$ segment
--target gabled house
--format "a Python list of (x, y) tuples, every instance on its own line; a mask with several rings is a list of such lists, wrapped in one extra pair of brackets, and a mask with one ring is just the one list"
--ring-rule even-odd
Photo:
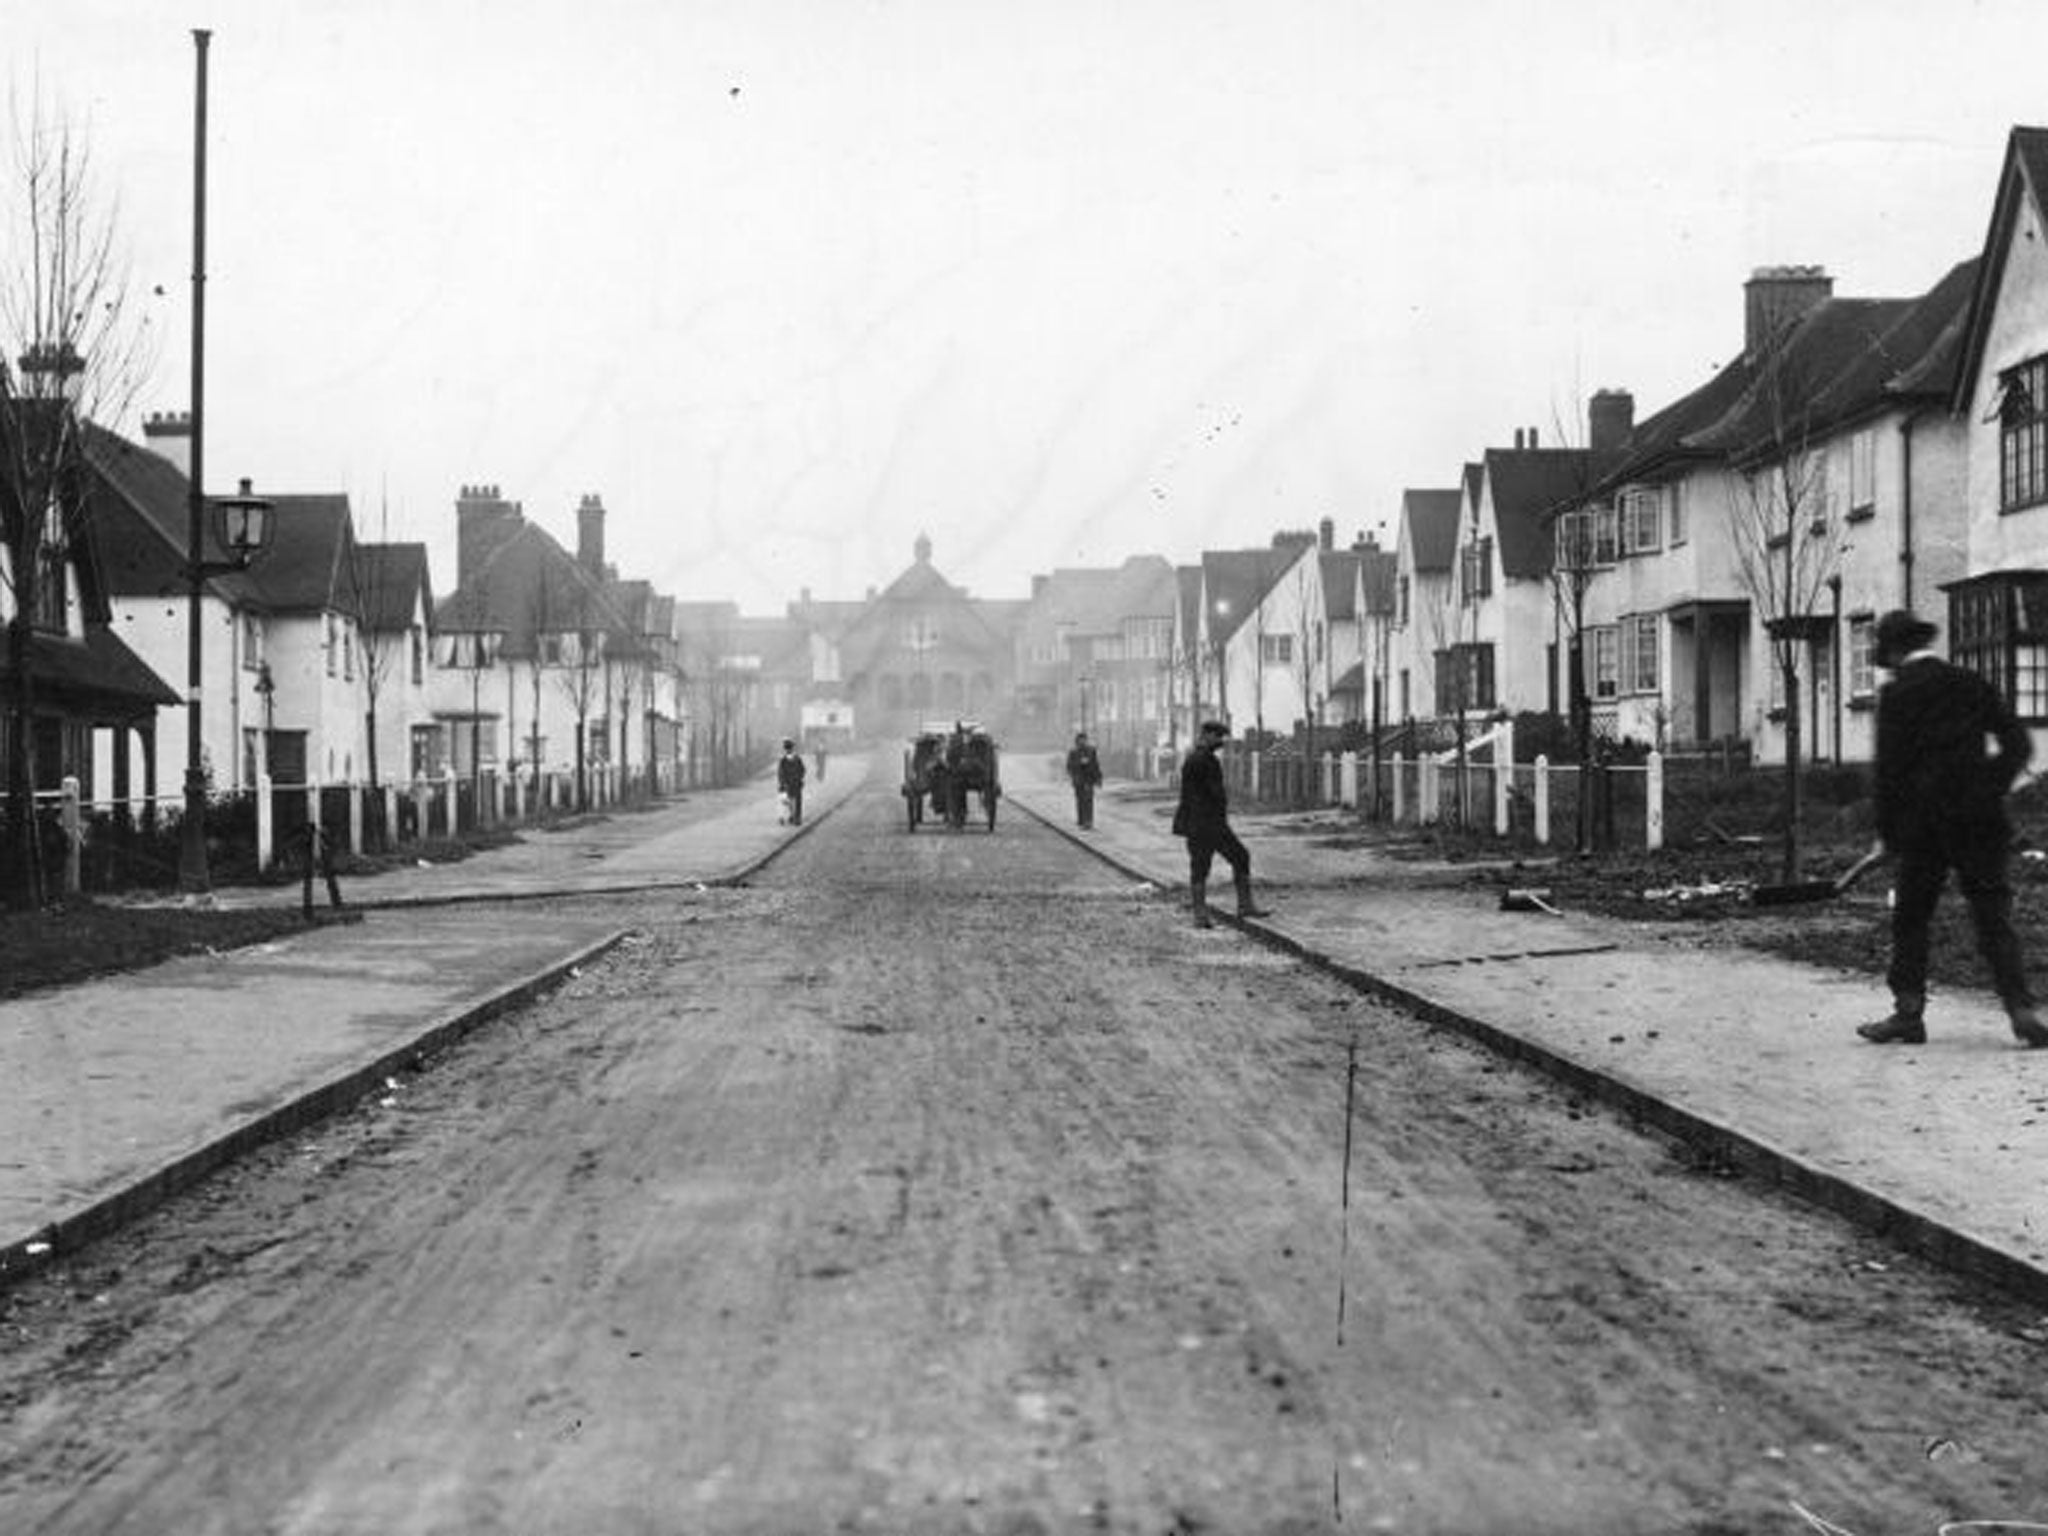
[(1262, 737), (1288, 734), (1308, 722), (1316, 655), (1325, 642), (1319, 539), (1315, 533), (1281, 531), (1267, 547), (1202, 553), (1201, 644), (1215, 671), (1218, 713), (1238, 732)]
[(1436, 653), (1444, 646), (1443, 628), (1451, 594), (1451, 580), (1465, 507), (1477, 504), (1481, 465), (1467, 464), (1458, 487), (1449, 489), (1409, 489), (1404, 491), (1396, 531), (1391, 669), (1394, 713), (1402, 721), (1433, 713), (1437, 693)]
[[(157, 711), (179, 705), (181, 696), (117, 634), (114, 600), (106, 579), (107, 556), (118, 548), (122, 531), (97, 515), (108, 499), (91, 466), (91, 456), (108, 434), (83, 423), (74, 426), (86, 436), (86, 469), (57, 487), (49, 505), (33, 512), (21, 503), (14, 480), (0, 476), (0, 630), (9, 638), (0, 648), (0, 763), (12, 762), (13, 732), (25, 724), (30, 792), (51, 793), (72, 777), (89, 799), (118, 799), (125, 808), (157, 796), (175, 800), (181, 790), (183, 759), (159, 756)], [(14, 571), (15, 521), (33, 515), (42, 518), (33, 571)], [(14, 643), (20, 619), (20, 652), (26, 684), (27, 718), (21, 720)], [(13, 418), (0, 415), (0, 448)], [(44, 402), (16, 401), (15, 412)], [(0, 798), (8, 788), (0, 777)]]
[(933, 564), (931, 539), (921, 534), (913, 544), (914, 562), (883, 590), (873, 595), (840, 638), (837, 651), (848, 697), (864, 732), (886, 738), (911, 735), (925, 721), (972, 718), (1002, 737), (1010, 733), (1015, 661), (1010, 609), (976, 599), (944, 577)]
[(2048, 749), (2048, 525), (2048, 128), (2021, 126), (2011, 130), (1977, 271), (1972, 307), (1958, 352), (1951, 406), (1962, 438), (1965, 570), (1943, 586), (1916, 570), (1903, 599), (1942, 624), (1950, 657), (1993, 681), (2035, 736), (2037, 757)]

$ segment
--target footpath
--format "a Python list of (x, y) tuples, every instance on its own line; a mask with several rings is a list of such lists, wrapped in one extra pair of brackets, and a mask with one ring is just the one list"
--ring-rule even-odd
[[(1699, 947), (1676, 925), (1501, 910), (1499, 892), (1459, 881), (1453, 868), (1418, 869), (1340, 842), (1337, 818), (1306, 832), (1299, 817), (1232, 819), (1251, 852), (1258, 898), (1272, 916), (1237, 924), (1227, 870), (1220, 862), (1210, 887), (1219, 943), (1237, 942), (1232, 927), (1526, 1063), (1741, 1170), (1761, 1175), (1941, 1262), (2048, 1303), (2048, 1051), (2020, 1051), (1993, 996), (1938, 989), (1930, 1000), (1927, 1044), (1877, 1047), (1857, 1039), (1854, 1026), (1889, 1011), (1883, 983), (1737, 949)], [(1071, 793), (1050, 762), (1004, 760), (1006, 798), (1122, 870), (1186, 902), (1185, 846), (1169, 832), (1172, 801), (1156, 787), (1110, 785), (1097, 801), (1092, 831), (1077, 829)]]
[[(543, 898), (633, 891), (702, 889), (741, 881), (847, 798), (867, 771), (861, 756), (832, 759), (823, 784), (813, 774), (801, 827), (779, 826), (771, 777), (733, 790), (696, 791), (653, 809), (592, 817), (453, 864), (423, 865), (342, 882), (349, 922), (322, 921), (287, 939), (165, 964), (0, 1003), (0, 1285), (134, 1218), (238, 1155), (378, 1090), (388, 1077), (500, 1012), (544, 991), (626, 936), (607, 920)], [(298, 907), (301, 887), (219, 888), (206, 898), (220, 908)], [(499, 902), (486, 923), (464, 905)], [(315, 886), (322, 918), (330, 917), (324, 887)]]

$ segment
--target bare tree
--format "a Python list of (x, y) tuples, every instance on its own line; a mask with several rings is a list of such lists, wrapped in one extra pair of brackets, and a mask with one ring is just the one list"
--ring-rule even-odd
[(555, 681), (570, 705), (576, 719), (574, 768), (578, 811), (590, 809), (588, 736), (594, 706), (601, 701), (606, 653), (606, 636), (588, 586), (580, 586), (576, 595), (568, 600), (570, 624), (554, 632), (552, 637), (536, 636), (543, 658), (552, 646)]
[(1762, 621), (1783, 695), (1785, 754), (1784, 809), (1781, 878), (1788, 883), (1798, 880), (1801, 857), (1803, 715), (1800, 696), (1800, 658), (1831, 627), (1822, 603), (1841, 567), (1844, 532), (1837, 504), (1828, 489), (1825, 458), (1797, 407), (1801, 398), (1781, 359), (1762, 380), (1762, 401), (1767, 415), (1765, 440), (1747, 466), (1737, 466), (1729, 478), (1731, 528), (1738, 575)]
[(33, 89), (27, 100), (11, 91), (0, 265), (0, 531), (6, 558), (0, 562), (0, 595), (5, 597), (7, 689), (6, 813), (0, 891), (11, 907), (39, 906), (45, 893), (34, 826), (34, 689), (30, 672), (32, 635), (38, 627), (65, 627), (69, 550), (83, 538), (84, 422), (124, 415), (147, 370), (151, 337), (131, 302), (126, 267), (117, 254), (114, 207), (98, 203), (83, 135)]

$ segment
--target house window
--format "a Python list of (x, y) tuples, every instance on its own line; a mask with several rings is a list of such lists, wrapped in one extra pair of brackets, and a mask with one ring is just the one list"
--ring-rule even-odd
[(1409, 669), (1404, 667), (1398, 671), (1398, 699), (1399, 713), (1404, 719), (1412, 714), (1411, 674)]
[(260, 671), (264, 660), (264, 629), (257, 615), (250, 613), (240, 615), (241, 645), (241, 665), (245, 671)]
[(416, 686), (423, 684), (424, 676), (425, 641), (423, 629), (416, 625), (409, 631), (410, 647), (410, 674), (412, 684)]
[(1618, 512), (1613, 505), (1604, 505), (1593, 510), (1593, 561), (1595, 565), (1613, 565), (1618, 557)]
[(1617, 513), (1621, 553), (1628, 554), (1654, 552), (1662, 547), (1660, 494), (1656, 488), (1638, 487), (1625, 492), (1621, 497)]
[(1978, 673), (2000, 689), (2019, 718), (2031, 721), (2048, 720), (2048, 574), (2016, 572), (1957, 591), (1951, 598), (1951, 654), (1956, 663)]
[(340, 627), (343, 662), (343, 677), (351, 682), (355, 676), (355, 634), (353, 626), (344, 621)]
[(2000, 509), (2011, 510), (2048, 500), (2048, 357), (2038, 357), (2000, 374)]
[(1293, 658), (1293, 635), (1263, 634), (1260, 638), (1261, 662), (1268, 665), (1290, 665)]
[(67, 633), (67, 578), (68, 560), (61, 513), (54, 500), (46, 510), (41, 537), (36, 551), (34, 591), (30, 610), (35, 628), (58, 634)]
[(1874, 429), (1867, 428), (1852, 434), (1849, 446), (1849, 518), (1860, 518), (1874, 515), (1876, 496), (1876, 435)]
[(1461, 551), (1460, 583), (1462, 600), (1468, 604), (1492, 595), (1492, 537), (1476, 539)]
[(565, 638), (561, 632), (550, 632), (539, 635), (537, 638), (540, 666), (564, 666)]
[(1410, 620), (1411, 577), (1403, 575), (1398, 578), (1397, 587), (1397, 609), (1396, 624), (1405, 627)]
[(1491, 710), (1495, 705), (1493, 647), (1491, 643), (1468, 643), (1457, 647), (1456, 663), (1462, 687), (1459, 705), (1466, 710)]
[(1623, 627), (1628, 639), (1629, 690), (1638, 693), (1657, 693), (1660, 687), (1660, 619), (1656, 614), (1634, 616), (1626, 621)]
[(338, 644), (336, 616), (331, 613), (324, 615), (324, 663), (326, 676), (332, 677), (336, 675), (338, 662)]
[(1619, 654), (1619, 634), (1616, 626), (1599, 626), (1591, 629), (1593, 666), (1592, 670), (1591, 691), (1593, 698), (1613, 699), (1619, 692), (1618, 658)]
[(1870, 614), (1850, 617), (1847, 653), (1849, 695), (1851, 699), (1870, 699), (1876, 692), (1874, 652), (1875, 648), (1875, 620)]
[(1673, 481), (1666, 489), (1667, 493), (1669, 530), (1668, 543), (1674, 547), (1686, 543), (1688, 536), (1686, 510), (1685, 483), (1681, 481)]

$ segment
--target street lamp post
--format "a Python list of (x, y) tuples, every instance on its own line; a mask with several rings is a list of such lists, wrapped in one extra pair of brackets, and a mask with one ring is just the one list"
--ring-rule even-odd
[(252, 556), (268, 543), (272, 530), (272, 503), (251, 494), (249, 479), (241, 480), (239, 495), (212, 502), (218, 540), (231, 558), (208, 562), (203, 551), (209, 501), (204, 492), (204, 355), (206, 72), (209, 32), (195, 29), (196, 73), (194, 160), (194, 235), (189, 472), (186, 576), (188, 580), (187, 754), (180, 861), (180, 886), (186, 893), (202, 893), (210, 888), (205, 830), (206, 784), (202, 753), (202, 606), (205, 581), (211, 576), (246, 568)]

